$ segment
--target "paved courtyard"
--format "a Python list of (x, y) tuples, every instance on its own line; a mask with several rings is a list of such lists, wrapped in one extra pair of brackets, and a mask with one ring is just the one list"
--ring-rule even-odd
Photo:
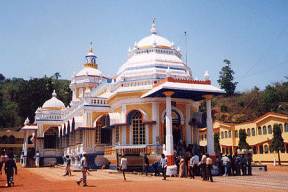
[(58, 167), (56, 168), (34, 168), (26, 169), (20, 168), (19, 173), (15, 178), (15, 188), (5, 188), (5, 179), (4, 175), (0, 176), (0, 191), (25, 191), (34, 192), (49, 191), (97, 191), (113, 191), (122, 192), (120, 191), (147, 192), (156, 191), (175, 192), (179, 191), (184, 192), (199, 191), (203, 192), (207, 191), (220, 192), (245, 192), (249, 191), (254, 192), (264, 191), (267, 192), (288, 191), (288, 173), (287, 169), (283, 171), (273, 170), (266, 172), (256, 172), (253, 176), (241, 177), (214, 177), (215, 183), (204, 182), (199, 178), (193, 180), (186, 178), (168, 178), (167, 181), (162, 181), (162, 177), (147, 176), (132, 174), (127, 174), (127, 182), (124, 182), (120, 173), (106, 170), (99, 170), (96, 172), (92, 172), (88, 177), (88, 187), (84, 188), (75, 183), (76, 179), (80, 177), (80, 172), (73, 172), (73, 176), (67, 177), (62, 176), (64, 171), (63, 167)]

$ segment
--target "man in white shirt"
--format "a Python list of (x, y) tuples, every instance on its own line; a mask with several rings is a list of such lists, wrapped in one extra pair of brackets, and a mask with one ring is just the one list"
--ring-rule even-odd
[(122, 155), (120, 162), (120, 168), (123, 174), (124, 181), (126, 181), (125, 172), (127, 169), (128, 162), (127, 161), (127, 157), (126, 159), (124, 155)]
[(192, 157), (190, 159), (190, 174), (191, 178), (192, 178), (194, 179), (197, 174), (198, 167), (199, 161), (199, 156), (197, 154), (193, 155), (192, 153)]
[(222, 176), (227, 176), (228, 166), (228, 165), (230, 161), (230, 159), (226, 156), (228, 155), (226, 155), (222, 157), (222, 160), (221, 158), (224, 168), (224, 175)]

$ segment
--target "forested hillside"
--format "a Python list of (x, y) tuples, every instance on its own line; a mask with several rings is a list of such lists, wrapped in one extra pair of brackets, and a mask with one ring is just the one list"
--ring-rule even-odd
[[(55, 88), (57, 93), (57, 97), (64, 102), (66, 106), (70, 103), (72, 94), (69, 85), (70, 81), (59, 79), (59, 74), (56, 72), (53, 76), (49, 77), (46, 76), (42, 78), (33, 78), (29, 80), (19, 79), (20, 78), (7, 79), (0, 73), (0, 128), (7, 127), (7, 128), (14, 127), (18, 127), (22, 126), (25, 119), (29, 117), (30, 121), (34, 121), (34, 117), (37, 107), (41, 106), (46, 100), (51, 98), (51, 94)], [(238, 123), (255, 119), (261, 115), (271, 111), (281, 113), (288, 114), (288, 78), (286, 81), (268, 85), (264, 90), (260, 90), (256, 87), (249, 91), (215, 98), (212, 103), (214, 110), (214, 118), (221, 121)]]
[(286, 82), (280, 82), (270, 85), (266, 86), (265, 90), (260, 90), (256, 87), (249, 91), (244, 92), (225, 97), (219, 97), (214, 99), (213, 103), (215, 111), (215, 118), (222, 121), (238, 123), (246, 121), (253, 120), (258, 117), (268, 112), (276, 112), (286, 114), (288, 114), (288, 81), (284, 81)]
[(57, 97), (64, 102), (67, 107), (71, 99), (72, 94), (69, 88), (70, 81), (66, 80), (59, 79), (59, 73), (55, 73), (53, 76), (49, 77), (46, 76), (42, 78), (34, 78), (27, 80), (22, 79), (18, 78), (7, 79), (0, 73), (0, 128), (4, 128), (17, 127), (22, 126), (25, 119), (29, 117), (30, 121), (34, 122), (34, 114), (37, 108), (43, 104), (46, 100), (51, 98), (51, 95), (54, 89), (55, 89), (57, 93)]

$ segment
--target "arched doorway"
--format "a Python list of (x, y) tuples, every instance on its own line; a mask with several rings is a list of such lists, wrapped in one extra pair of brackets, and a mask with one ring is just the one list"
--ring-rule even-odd
[(47, 149), (56, 149), (58, 146), (58, 128), (56, 127), (52, 127), (48, 129), (44, 134), (44, 148)]
[[(172, 110), (172, 126), (173, 140), (173, 144), (176, 145), (181, 144), (179, 143), (183, 142), (181, 126), (181, 119), (180, 115), (176, 110)], [(166, 143), (166, 114), (165, 112), (164, 119), (164, 143)]]
[(96, 143), (99, 144), (104, 144), (111, 145), (112, 143), (112, 130), (110, 126), (110, 119), (108, 113), (107, 115), (103, 115), (101, 118), (96, 121)]

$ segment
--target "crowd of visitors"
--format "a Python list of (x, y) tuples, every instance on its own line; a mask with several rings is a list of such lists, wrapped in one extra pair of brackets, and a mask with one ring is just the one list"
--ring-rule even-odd
[[(174, 161), (177, 166), (177, 177), (189, 177), (193, 180), (196, 176), (200, 176), (204, 181), (209, 181), (213, 182), (213, 176), (229, 176), (252, 175), (252, 170), (251, 166), (252, 158), (252, 153), (243, 154), (245, 153), (240, 153), (233, 155), (226, 155), (219, 154), (210, 158), (209, 154), (202, 153), (198, 150), (180, 144), (175, 147)], [(161, 171), (165, 181), (166, 177), (167, 161), (163, 153), (160, 160), (153, 163), (151, 167), (153, 171), (155, 176), (160, 176)], [(149, 169), (149, 160), (147, 156), (148, 155), (144, 155), (144, 162), (143, 171), (145, 172), (146, 176)]]

